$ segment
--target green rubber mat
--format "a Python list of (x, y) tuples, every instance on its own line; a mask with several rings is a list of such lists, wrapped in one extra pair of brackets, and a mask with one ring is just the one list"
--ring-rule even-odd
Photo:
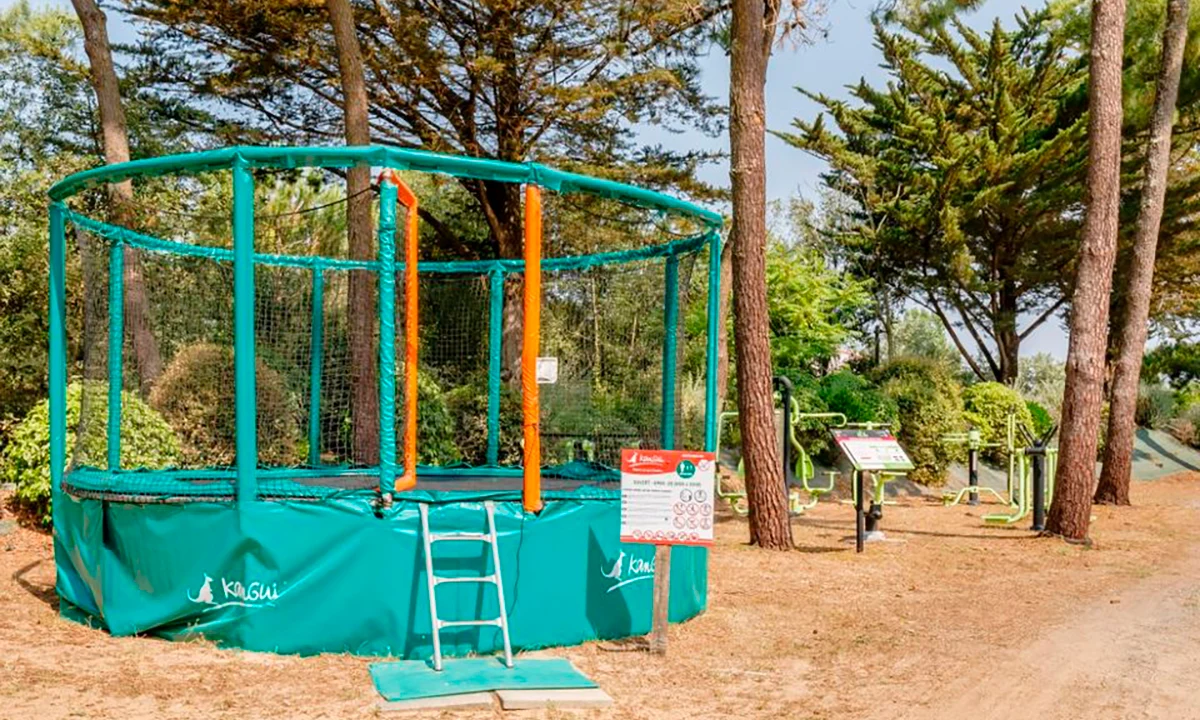
[(573, 667), (568, 659), (558, 658), (517, 660), (513, 669), (506, 668), (499, 658), (445, 659), (442, 672), (434, 671), (426, 661), (396, 661), (372, 663), (368, 668), (377, 691), (388, 701), (397, 701), (498, 690), (537, 689), (566, 689), (595, 688), (596, 684)]

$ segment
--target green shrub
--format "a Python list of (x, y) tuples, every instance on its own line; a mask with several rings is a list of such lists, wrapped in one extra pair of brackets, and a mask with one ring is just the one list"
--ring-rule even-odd
[(899, 412), (895, 400), (885, 394), (864, 376), (848, 370), (841, 370), (822, 378), (818, 390), (818, 397), (824, 404), (827, 411), (843, 413), (850, 422), (884, 422), (891, 423), (894, 430), (899, 431)]
[[(49, 440), (49, 400), (42, 400), (14, 428), (11, 439), (0, 456), (4, 480), (16, 484), (15, 502), (20, 509), (48, 525), (51, 520), (51, 502)], [(161, 416), (133, 393), (122, 392), (121, 399), (121, 466), (126, 469), (167, 467), (176, 464), (179, 456), (179, 443), (171, 428)], [(68, 462), (99, 467), (106, 466), (107, 448), (107, 386), (101, 383), (88, 383), (89, 418), (97, 418), (85, 424), (83, 432), (79, 432), (80, 409), (84, 388), (82, 383), (72, 383), (67, 390), (66, 420), (68, 439)], [(71, 441), (75, 443), (72, 459)]]
[[(802, 417), (795, 420), (797, 440), (810, 455), (815, 455), (827, 449), (832, 442), (828, 431), (829, 424), (827, 419), (807, 418)], [(828, 408), (820, 396), (820, 383), (811, 375), (803, 374), (792, 378), (796, 410), (802, 414), (827, 412)]]
[(916, 468), (908, 474), (914, 482), (927, 485), (938, 485), (944, 482), (947, 468), (959, 453), (960, 448), (943, 442), (942, 437), (948, 433), (959, 431), (962, 426), (961, 386), (946, 369), (933, 362), (915, 358), (900, 358), (879, 367), (872, 375), (884, 394), (893, 400), (898, 408), (899, 426), (897, 436), (913, 461)]
[(1136, 423), (1140, 426), (1155, 429), (1163, 428), (1175, 416), (1177, 408), (1176, 395), (1171, 389), (1163, 385), (1139, 382), (1135, 419)]
[[(454, 434), (461, 460), (473, 466), (485, 465), (487, 461), (487, 425), (488, 397), (486, 376), (478, 376), (466, 384), (453, 388), (445, 393), (445, 400), (449, 415), (454, 425)], [(509, 383), (502, 383), (500, 397), (500, 424), (498, 440), (498, 460), (500, 464), (520, 464), (522, 456), (522, 410), (518, 391)]]
[[(438, 382), (431, 376), (422, 372), (418, 372), (418, 437), (417, 444), (418, 462), (422, 464), (435, 465), (452, 464), (462, 460), (462, 454), (456, 440), (458, 435), (454, 416), (451, 412), (448, 400), (449, 393), (444, 394)], [(403, 438), (398, 432), (397, 440), (399, 448), (397, 457), (399, 463), (403, 445)], [(398, 378), (398, 388), (402, 388), (402, 378)], [(402, 417), (403, 410), (398, 406), (397, 413)]]
[(1032, 429), (1039, 437), (1046, 432), (1054, 425), (1054, 420), (1048, 411), (1040, 404), (1034, 401), (1029, 401), (1025, 403), (1032, 420)]
[(1181, 413), (1185, 412), (1194, 405), (1200, 405), (1200, 382), (1191, 382), (1177, 391), (1176, 396), (1176, 404), (1177, 412)]
[[(983, 443), (1006, 443), (1007, 435), (1007, 420), (1010, 414), (1015, 416), (1017, 427), (1023, 426), (1031, 431), (1035, 428), (1033, 417), (1027, 405), (1018, 392), (1008, 386), (995, 382), (980, 382), (966, 388), (963, 393), (964, 410), (963, 417), (967, 424), (979, 430)], [(1006, 451), (1002, 448), (988, 448), (982, 453), (985, 458), (994, 461), (1006, 460)], [(1017, 429), (1017, 439), (1024, 438)]]
[[(233, 349), (204, 342), (180, 348), (152, 389), (149, 402), (170, 424), (182, 443), (182, 462), (189, 467), (228, 466), (235, 462), (236, 448), (235, 390), (233, 379)], [(291, 465), (303, 461), (298, 420), (299, 403), (289, 390), (282, 376), (260, 359), (256, 362), (256, 390), (258, 462), (264, 464)]]

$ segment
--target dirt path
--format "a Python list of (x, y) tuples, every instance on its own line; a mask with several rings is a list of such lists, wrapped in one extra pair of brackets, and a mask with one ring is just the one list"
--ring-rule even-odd
[[(881, 717), (915, 720), (1200, 718), (1200, 473), (1136, 484), (1133, 508), (1096, 508), (1090, 550), (1033, 536), (1026, 520), (1020, 527), (986, 528), (979, 517), (997, 506), (946, 508), (928, 499), (910, 498), (886, 509), (883, 525), (890, 539), (857, 556), (843, 539), (852, 532), (852, 514), (846, 506), (826, 501), (794, 523), (795, 553), (768, 553), (745, 546), (746, 521), (726, 515), (718, 525), (718, 541), (710, 562), (709, 610), (686, 624), (671, 627), (671, 653), (664, 660), (599, 642), (548, 651), (570, 660), (614, 697), (614, 707), (604, 711), (502, 713), (498, 710), (439, 715), (455, 720), (610, 718), (622, 720), (673, 720), (680, 717), (818, 720)], [(114, 720), (320, 718), (332, 720), (381, 717), (364, 658), (330, 654), (306, 658), (218, 649), (204, 642), (171, 643), (151, 638), (116, 638), (58, 617), (50, 536), (13, 526), (0, 509), (0, 720), (106, 718)]]
[(1192, 545), (1182, 559), (1113, 597), (1091, 601), (1075, 618), (1046, 632), (1041, 638), (956, 683), (947, 693), (953, 700), (940, 699), (933, 708), (926, 706), (906, 716), (912, 720), (1005, 720), (1016, 717), (1034, 717), (1046, 720), (1083, 718), (1173, 718), (1177, 720), (1200, 718), (1200, 609), (1200, 547)]

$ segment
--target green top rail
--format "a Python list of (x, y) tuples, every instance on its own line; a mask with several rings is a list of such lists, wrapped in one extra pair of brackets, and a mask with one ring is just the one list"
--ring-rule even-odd
[(370, 146), (300, 147), (236, 146), (213, 150), (148, 158), (93, 168), (70, 175), (51, 187), (48, 194), (53, 201), (62, 201), (88, 188), (133, 178), (212, 172), (235, 167), (289, 169), (305, 167), (324, 168), (344, 168), (362, 166), (408, 170), (511, 183), (531, 183), (563, 194), (576, 193), (589, 194), (622, 201), (645, 208), (674, 212), (696, 220), (713, 229), (720, 228), (723, 221), (719, 214), (665, 194), (613, 181), (558, 170), (535, 163), (513, 163), (489, 159), (464, 157), (391, 146), (374, 145)]

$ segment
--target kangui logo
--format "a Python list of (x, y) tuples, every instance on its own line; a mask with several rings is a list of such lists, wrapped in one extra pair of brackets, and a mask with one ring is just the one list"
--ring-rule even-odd
[(653, 579), (655, 567), (653, 557), (646, 559), (631, 556), (626, 563), (626, 552), (622, 549), (611, 569), (606, 570), (602, 567), (601, 572), (602, 577), (612, 580), (613, 584), (606, 589), (606, 593), (610, 593), (626, 585), (636, 582)]
[(662, 473), (667, 471), (666, 459), (662, 454), (636, 450), (628, 452), (624, 459), (623, 470), (641, 473)]
[(205, 573), (203, 584), (194, 596), (190, 593), (184, 593), (191, 602), (207, 606), (204, 612), (232, 606), (252, 608), (272, 607), (284, 593), (279, 590), (278, 583), (272, 582), (252, 581), (245, 585), (242, 581), (231, 581), (223, 577), (219, 578), (219, 598), (214, 590), (213, 578)]

